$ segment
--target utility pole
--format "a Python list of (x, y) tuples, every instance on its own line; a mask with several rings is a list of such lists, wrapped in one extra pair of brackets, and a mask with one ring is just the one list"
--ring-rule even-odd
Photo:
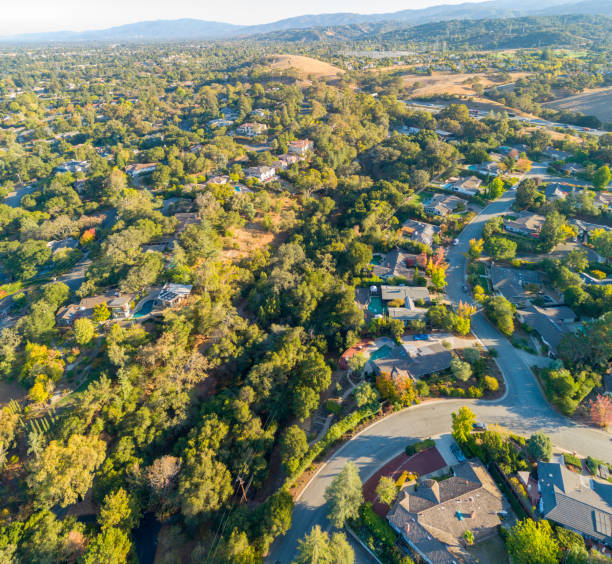
[(240, 485), (242, 493), (242, 497), (245, 503), (247, 503), (246, 493), (244, 487), (244, 482), (241, 476), (238, 476), (236, 480)]

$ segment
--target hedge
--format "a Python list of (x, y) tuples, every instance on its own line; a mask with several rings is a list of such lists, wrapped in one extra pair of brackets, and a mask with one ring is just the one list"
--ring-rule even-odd
[(566, 465), (571, 465), (579, 469), (582, 468), (582, 464), (579, 458), (574, 455), (569, 453), (565, 453), (564, 456), (564, 461)]
[(427, 449), (435, 446), (435, 441), (430, 438), (423, 440), (407, 446), (405, 450), (406, 455), (411, 456)]
[(285, 483), (285, 487), (290, 487), (295, 481), (312, 463), (316, 458), (324, 452), (337, 441), (346, 433), (354, 429), (365, 419), (374, 415), (379, 412), (381, 408), (381, 404), (377, 402), (375, 405), (365, 406), (347, 416), (331, 426), (323, 438), (311, 447), (304, 457), (293, 475), (287, 478)]

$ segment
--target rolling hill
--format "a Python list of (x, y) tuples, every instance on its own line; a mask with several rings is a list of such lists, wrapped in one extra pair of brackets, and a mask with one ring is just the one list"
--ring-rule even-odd
[(608, 0), (585, 0), (578, 2), (569, 2), (561, 0), (489, 0), (484, 2), (469, 2), (453, 5), (439, 5), (421, 9), (412, 9), (380, 14), (335, 13), (299, 16), (270, 23), (246, 26), (195, 19), (186, 19), (147, 21), (113, 27), (106, 29), (77, 32), (69, 31), (24, 34), (0, 38), (3, 42), (65, 42), (84, 41), (141, 42), (175, 40), (203, 40), (226, 39), (298, 30), (313, 30), (310, 39), (316, 39), (322, 30), (342, 27), (347, 29), (351, 26), (369, 26), (384, 24), (400, 24), (405, 27), (452, 20), (476, 20), (509, 18), (536, 15), (602, 15), (612, 17), (612, 2)]

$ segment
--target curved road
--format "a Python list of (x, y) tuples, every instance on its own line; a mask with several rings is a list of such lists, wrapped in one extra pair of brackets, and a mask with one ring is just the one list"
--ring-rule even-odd
[[(518, 353), (479, 311), (472, 319), (472, 332), (489, 348), (496, 348), (499, 354), (497, 360), (506, 380), (508, 392), (502, 399), (491, 402), (461, 399), (433, 401), (409, 408), (378, 421), (341, 447), (310, 482), (295, 505), (292, 526), (286, 535), (275, 542), (267, 562), (274, 564), (289, 564), (296, 555), (297, 542), (318, 523), (324, 530), (330, 527), (326, 517), (324, 494), (327, 487), (348, 461), (352, 461), (358, 466), (362, 479), (366, 479), (387, 461), (400, 453), (409, 442), (426, 437), (449, 433), (451, 425), (451, 413), (463, 405), (469, 405), (481, 422), (499, 424), (523, 435), (529, 435), (537, 431), (543, 431), (550, 436), (554, 444), (566, 449), (608, 460), (612, 460), (612, 437), (607, 433), (572, 422), (551, 409), (545, 399), (531, 371)], [(516, 193), (509, 191), (486, 208), (461, 232), (458, 245), (451, 248), (448, 254), (448, 296), (453, 303), (472, 300), (463, 290), (466, 259), (463, 253), (467, 252), (470, 239), (479, 237), (485, 221), (509, 209)]]

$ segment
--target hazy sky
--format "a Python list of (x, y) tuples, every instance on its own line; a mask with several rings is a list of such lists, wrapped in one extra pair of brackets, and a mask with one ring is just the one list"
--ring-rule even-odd
[(424, 7), (437, 4), (457, 4), (466, 0), (353, 0), (311, 0), (303, 3), (284, 0), (77, 0), (0, 0), (0, 35), (11, 35), (20, 33), (48, 31), (98, 29), (132, 22), (161, 19), (175, 19), (187, 17), (240, 24), (259, 24), (299, 15), (332, 12), (353, 12), (364, 13), (387, 12)]

